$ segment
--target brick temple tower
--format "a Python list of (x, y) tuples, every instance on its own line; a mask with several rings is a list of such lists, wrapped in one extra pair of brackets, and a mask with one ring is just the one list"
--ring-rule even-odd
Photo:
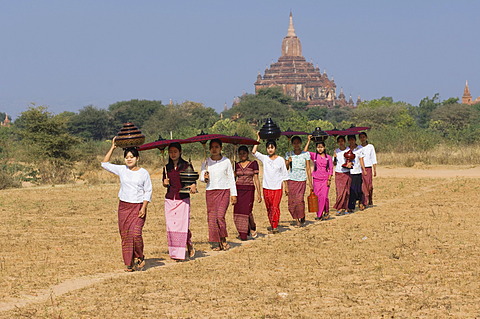
[(4, 126), (9, 127), (11, 124), (11, 122), (9, 118), (8, 119), (8, 114), (5, 114), (5, 120), (1, 122), (0, 121), (0, 126)]
[(474, 101), (473, 99), (469, 89), (468, 82), (468, 80), (467, 80), (465, 85), (464, 92), (462, 98), (462, 104), (472, 105), (475, 104), (480, 103), (480, 97), (477, 97)]
[(347, 101), (342, 91), (343, 98), (337, 99), (336, 94), (336, 85), (333, 78), (329, 79), (326, 72), (321, 73), (318, 67), (314, 67), (312, 63), (306, 61), (302, 54), (302, 48), (301, 43), (295, 32), (292, 13), (290, 13), (289, 21), (289, 25), (286, 37), (282, 40), (282, 54), (278, 61), (272, 64), (265, 71), (264, 77), (259, 72), (257, 80), (254, 84), (256, 93), (260, 89), (270, 87), (281, 87), (284, 94), (291, 96), (297, 101), (305, 101), (309, 103), (309, 106), (321, 106), (332, 107), (337, 105), (348, 107), (354, 107), (353, 100)]

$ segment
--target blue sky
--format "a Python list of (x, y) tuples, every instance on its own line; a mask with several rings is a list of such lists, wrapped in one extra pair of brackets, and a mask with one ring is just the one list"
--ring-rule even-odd
[(0, 110), (16, 117), (32, 103), (48, 106), (51, 112), (76, 111), (89, 104), (104, 108), (117, 101), (133, 99), (155, 99), (167, 103), (170, 99), (179, 103), (190, 99), (221, 111), (225, 102), (230, 106), (233, 98), (245, 92), (253, 94), (256, 75), (280, 56), (281, 42), (287, 31), (289, 11), (293, 11), (296, 32), (302, 43), (304, 56), (334, 77), (338, 89), (343, 86), (345, 94), (370, 99), (388, 96), (417, 105), (423, 97), (439, 93), (442, 99), (461, 96), (467, 79), (474, 98), (480, 95), (480, 44), (478, 40), (480, 1), (453, 0), (417, 1), (357, 1), (278, 1), (201, 1), (45, 0), (0, 0)]

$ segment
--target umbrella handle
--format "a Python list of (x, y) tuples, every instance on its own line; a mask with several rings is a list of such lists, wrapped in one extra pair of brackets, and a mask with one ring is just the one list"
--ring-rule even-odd
[(206, 160), (207, 158), (207, 153), (206, 144), (202, 143), (202, 144), (204, 151), (204, 156)]

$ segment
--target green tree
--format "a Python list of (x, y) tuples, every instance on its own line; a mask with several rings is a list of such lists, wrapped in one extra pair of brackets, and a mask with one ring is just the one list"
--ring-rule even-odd
[(160, 134), (164, 136), (169, 136), (170, 132), (174, 132), (176, 137), (188, 137), (182, 135), (190, 135), (201, 130), (206, 130), (211, 127), (219, 119), (219, 115), (211, 108), (205, 107), (203, 104), (189, 101), (179, 104), (172, 104), (160, 109), (145, 122), (145, 133), (150, 135), (157, 136)]
[(48, 183), (65, 182), (71, 178), (73, 163), (76, 157), (73, 146), (80, 141), (69, 133), (67, 127), (67, 121), (66, 117), (56, 116), (47, 111), (47, 107), (39, 106), (37, 107), (33, 106), (26, 111), (22, 112), (20, 117), (15, 122), (15, 131), (21, 139), (23, 145), (23, 149), (26, 151), (25, 160), (34, 163), (37, 167), (43, 181)]
[(328, 113), (328, 108), (324, 107), (316, 106), (310, 108), (305, 112), (308, 119), (309, 120), (315, 120), (322, 119), (326, 118), (326, 117)]
[(255, 95), (249, 94), (241, 97), (240, 103), (239, 103), (223, 114), (227, 117), (235, 119), (241, 119), (249, 123), (256, 125), (261, 125), (266, 118), (272, 118), (276, 121), (280, 121), (292, 115), (294, 111), (290, 109), (289, 105), (283, 104), (277, 100), (261, 95)]
[[(258, 90), (257, 95), (257, 96), (262, 97), (273, 100), (285, 105), (292, 105), (294, 102), (293, 98), (283, 93), (280, 87), (267, 87), (269, 88), (265, 88)], [(304, 103), (299, 103), (302, 104)]]
[(118, 130), (110, 113), (107, 110), (95, 108), (92, 104), (81, 109), (78, 114), (69, 115), (68, 127), (69, 131), (73, 134), (84, 139), (103, 140), (113, 137)]
[(117, 102), (110, 105), (108, 109), (114, 121), (115, 125), (117, 129), (121, 127), (123, 123), (130, 122), (134, 123), (137, 127), (141, 129), (146, 121), (158, 111), (166, 107), (159, 101), (143, 100), (133, 99), (135, 100)]

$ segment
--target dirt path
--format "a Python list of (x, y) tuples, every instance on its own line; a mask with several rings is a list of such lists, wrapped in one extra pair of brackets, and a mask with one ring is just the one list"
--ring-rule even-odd
[[(126, 273), (121, 270), (115, 272), (98, 274), (70, 279), (61, 283), (39, 291), (36, 295), (23, 295), (17, 298), (13, 298), (0, 303), (0, 312), (8, 311), (17, 308), (21, 308), (31, 304), (45, 302), (76, 290), (88, 287), (112, 278), (119, 278), (125, 276), (135, 276), (141, 272)], [(480, 168), (448, 169), (432, 169), (398, 168), (386, 168), (380, 167), (378, 170), (378, 176), (385, 177), (430, 177), (434, 178), (457, 177), (480, 177)], [(152, 259), (147, 261), (146, 271), (157, 271), (164, 267), (171, 267), (178, 263), (171, 261), (161, 262)], [(216, 257), (231, 252), (199, 251), (195, 259), (190, 262), (209, 257)], [(428, 192), (434, 191), (436, 186), (442, 181), (437, 182), (429, 183), (429, 185), (420, 189), (409, 196), (421, 196)], [(403, 201), (402, 196), (377, 202), (379, 206), (387, 204), (393, 201)], [(259, 240), (264, 240), (264, 238), (257, 238), (259, 239), (245, 242), (232, 243), (233, 247), (253, 244)], [(297, 228), (289, 231), (302, 231), (302, 228)], [(319, 222), (310, 224), (304, 227), (309, 227)], [(342, 216), (336, 218), (348, 218), (348, 216)], [(328, 222), (335, 222), (334, 218)], [(265, 237), (272, 236), (267, 234)]]

